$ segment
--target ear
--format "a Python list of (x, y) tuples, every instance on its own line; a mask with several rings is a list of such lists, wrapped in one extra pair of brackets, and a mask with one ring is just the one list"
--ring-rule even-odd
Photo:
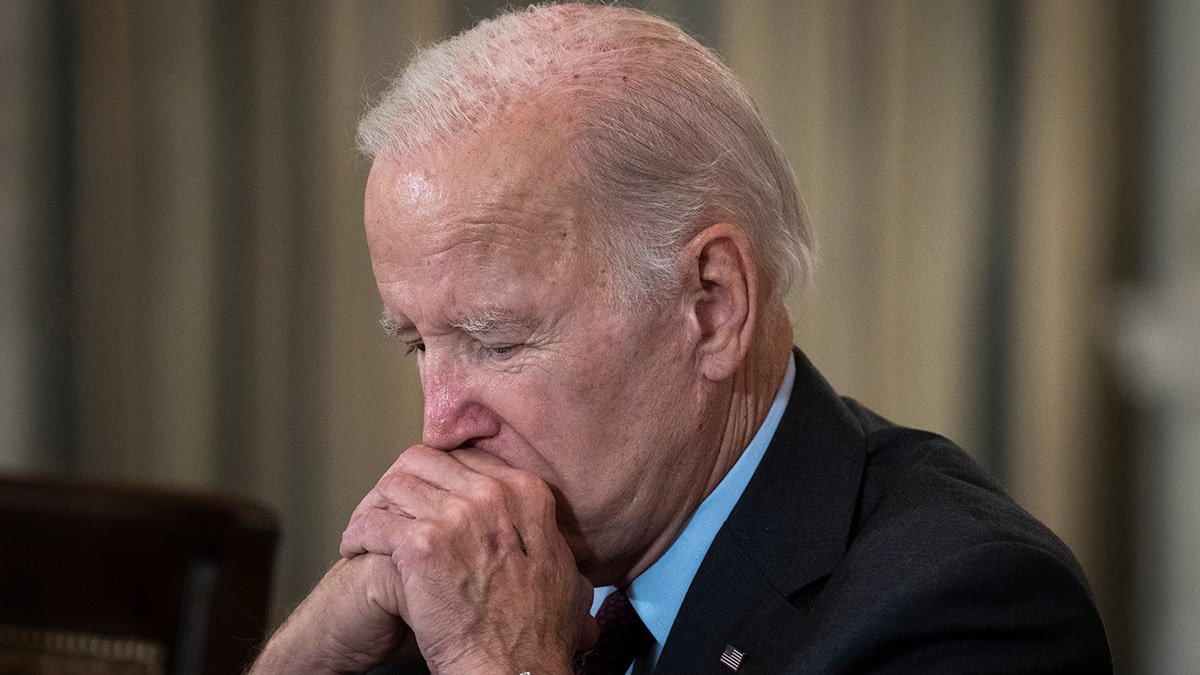
[(755, 328), (758, 286), (757, 270), (752, 256), (748, 238), (742, 228), (723, 223), (709, 226), (696, 235), (686, 247), (685, 310), (688, 337), (694, 345), (703, 375), (711, 381), (721, 381), (733, 375), (745, 359)]

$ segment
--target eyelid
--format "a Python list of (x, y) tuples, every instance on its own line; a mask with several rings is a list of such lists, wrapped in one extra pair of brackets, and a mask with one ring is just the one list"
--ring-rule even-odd
[(378, 321), (384, 331), (386, 339), (399, 339), (405, 347), (404, 356), (407, 356), (418, 350), (424, 351), (423, 340), (415, 333), (415, 329), (412, 325), (383, 316)]
[(517, 342), (502, 342), (498, 344), (488, 344), (476, 339), (477, 348), (485, 357), (502, 361), (511, 358), (515, 353), (524, 344)]

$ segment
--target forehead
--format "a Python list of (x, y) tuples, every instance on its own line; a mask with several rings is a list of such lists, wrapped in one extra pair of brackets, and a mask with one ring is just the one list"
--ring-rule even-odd
[(381, 157), (374, 162), (367, 185), (365, 220), (373, 267), (387, 306), (400, 303), (410, 294), (430, 295), (433, 290), (452, 286), (456, 295), (485, 293), (495, 298), (512, 284), (541, 285), (582, 282), (581, 269), (591, 257), (587, 252), (591, 242), (581, 191), (575, 185), (564, 150), (565, 136), (560, 125), (536, 117), (500, 125), (456, 143), (409, 158)]
[(429, 147), (404, 157), (382, 156), (375, 160), (367, 186), (368, 229), (372, 226), (372, 211), (380, 207), (398, 206), (408, 210), (410, 218), (421, 219), (431, 226), (455, 224), (476, 225), (519, 223), (535, 237), (540, 229), (563, 229), (563, 215), (575, 216), (571, 225), (581, 225), (577, 210), (581, 195), (568, 159), (569, 124), (565, 115), (542, 104), (480, 129), (466, 129), (452, 140)]

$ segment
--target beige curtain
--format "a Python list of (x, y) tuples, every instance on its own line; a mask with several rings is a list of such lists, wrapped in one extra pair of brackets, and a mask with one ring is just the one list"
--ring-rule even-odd
[[(4, 390), (3, 465), (8, 470), (55, 471), (251, 494), (280, 510), (284, 531), (276, 616), (296, 602), (335, 557), (340, 531), (356, 502), (398, 453), (420, 437), (421, 399), (413, 369), (374, 325), (379, 310), (361, 231), (361, 194), (368, 166), (353, 149), (353, 130), (364, 103), (417, 45), (438, 39), (499, 3), (428, 0), (312, 3), (90, 0), (47, 7), (33, 1), (5, 5), (6, 33), (25, 57), (3, 67), (6, 100), (30, 102), (9, 109), (3, 122), (9, 157), (43, 157), (4, 174), (14, 248), (0, 255), (11, 280), (35, 280), (5, 308), (16, 327), (0, 343), (15, 378)], [(1123, 84), (1120, 47), (1129, 8), (1115, 1), (1085, 3), (681, 1), (649, 5), (683, 21), (722, 52), (754, 94), (790, 155), (821, 240), (821, 263), (815, 285), (791, 300), (797, 340), (839, 388), (897, 421), (946, 433), (999, 473), (1021, 502), (1066, 538), (1084, 562), (1117, 642), (1125, 639), (1128, 543), (1112, 532), (1114, 494), (1126, 488), (1103, 389), (1108, 282), (1119, 199), (1117, 137)], [(58, 298), (50, 319), (41, 298)]]
[[(353, 130), (364, 102), (416, 45), (436, 39), (447, 31), (443, 2), (222, 5), (192, 0), (172, 3), (115, 1), (70, 3), (59, 16), (34, 6), (25, 15), (32, 46), (64, 49), (61, 73), (44, 63), (29, 63), (29, 72), (67, 81), (62, 113), (71, 141), (58, 159), (67, 167), (50, 200), (64, 201), (66, 267), (49, 284), (68, 286), (62, 329), (68, 333), (69, 419), (33, 419), (34, 430), (12, 440), (11, 466), (108, 478), (245, 492), (275, 506), (282, 515), (284, 532), (277, 597), (281, 611), (304, 593), (336, 555), (336, 540), (352, 507), (399, 451), (420, 437), (420, 389), (377, 328), (378, 305), (361, 230), (361, 193), (368, 165), (354, 153)], [(40, 199), (27, 196), (23, 234), (33, 247), (54, 248), (37, 240)], [(56, 426), (69, 427), (66, 450), (38, 447)], [(17, 84), (25, 97), (44, 96), (45, 80), (32, 75)], [(24, 147), (36, 153), (36, 135)]]
[[(787, 147), (818, 231), (822, 261), (815, 287), (793, 300), (797, 339), (842, 392), (854, 396), (892, 419), (948, 434), (1000, 474), (1019, 501), (1058, 532), (1080, 557), (1106, 610), (1123, 602), (1114, 589), (1124, 580), (1123, 558), (1111, 554), (1111, 439), (1103, 437), (1108, 412), (1100, 386), (1112, 340), (1102, 329), (1111, 312), (1111, 248), (1120, 192), (1116, 172), (1120, 20), (1115, 3), (1029, 3), (1011, 7), (946, 1), (912, 3), (729, 3), (723, 37), (730, 62), (752, 90)], [(1007, 257), (998, 288), (990, 287), (987, 273), (999, 254)], [(1001, 59), (1012, 59), (1011, 90), (1003, 90)], [(1002, 42), (1004, 20), (1015, 24), (1012, 42)], [(988, 366), (997, 361), (1006, 370), (1002, 380)], [(1109, 629), (1125, 625), (1114, 610)], [(999, 401), (987, 387), (1004, 388)], [(997, 207), (1009, 218), (996, 224)], [(1002, 114), (1015, 121), (998, 126)]]
[(981, 4), (943, 3), (857, 5), (779, 2), (730, 4), (726, 46), (730, 62), (754, 93), (787, 149), (819, 235), (820, 263), (814, 287), (796, 296), (792, 309), (798, 341), (842, 390), (907, 423), (940, 431), (975, 448), (977, 355), (972, 352), (983, 290), (979, 271), (983, 255), (987, 133), (990, 41), (989, 7)]

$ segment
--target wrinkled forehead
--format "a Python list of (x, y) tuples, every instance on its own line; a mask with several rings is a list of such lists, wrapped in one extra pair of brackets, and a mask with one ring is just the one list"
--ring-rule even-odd
[(522, 229), (531, 239), (569, 237), (593, 240), (588, 231), (595, 227), (589, 215), (589, 202), (571, 154), (571, 117), (558, 106), (532, 105), (484, 128), (471, 128), (452, 140), (436, 144), (402, 156), (382, 155), (376, 158), (368, 185), (368, 200), (376, 203), (401, 202), (412, 218), (432, 226), (459, 224), (474, 230), (477, 235), (486, 235), (490, 225), (496, 225), (497, 236), (505, 236), (505, 225)]
[(404, 157), (381, 155), (375, 159), (368, 182), (365, 214), (368, 240), (377, 277), (385, 279), (399, 274), (398, 268), (433, 267), (453, 260), (477, 267), (480, 274), (492, 273), (537, 278), (567, 267), (590, 268), (598, 256), (593, 224), (588, 216), (588, 201), (572, 171), (562, 127), (537, 116), (497, 125), (461, 140)]

